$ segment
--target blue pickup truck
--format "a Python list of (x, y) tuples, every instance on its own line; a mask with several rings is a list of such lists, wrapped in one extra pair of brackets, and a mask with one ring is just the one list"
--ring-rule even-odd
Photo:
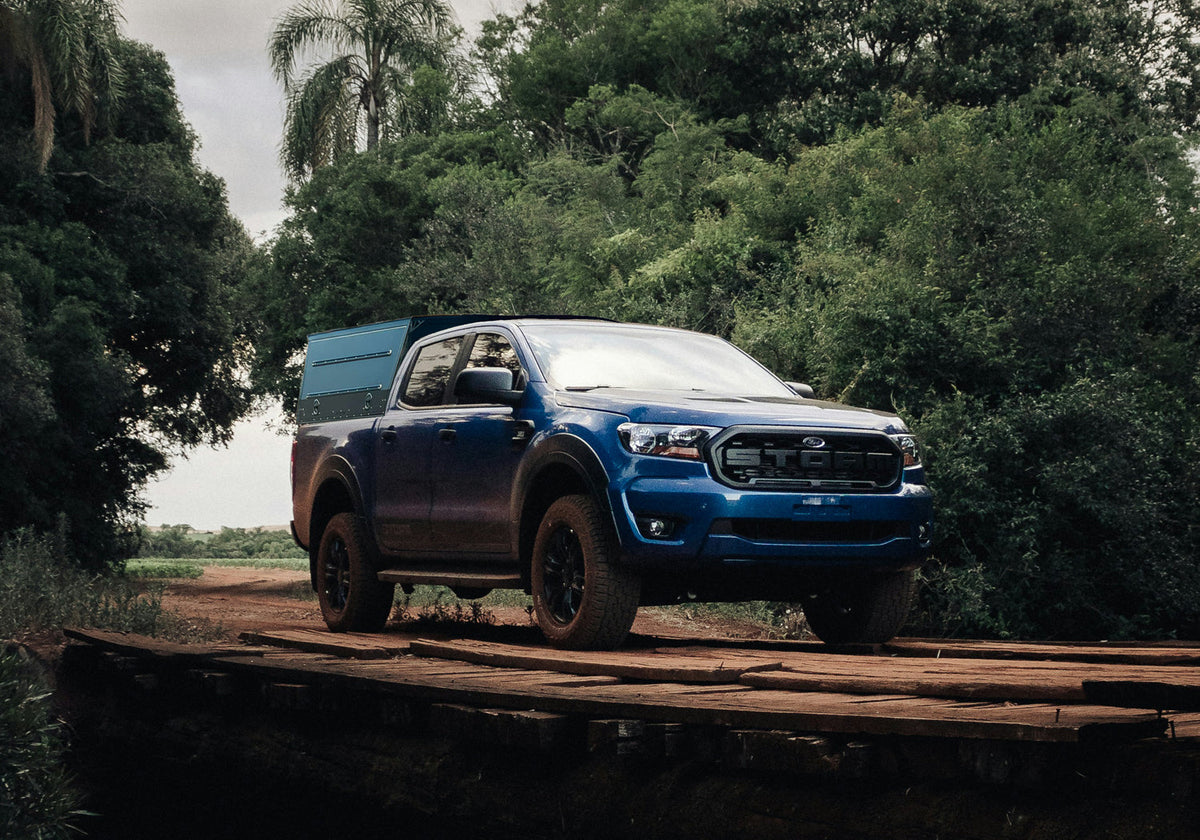
[(440, 584), (469, 599), (499, 587), (530, 592), (537, 622), (552, 644), (570, 648), (611, 648), (625, 639), (639, 605), (760, 599), (801, 603), (811, 629), (827, 643), (882, 642), (899, 632), (915, 592), (915, 571), (929, 552), (933, 506), (915, 439), (897, 416), (814, 399), (808, 386), (782, 381), (742, 351), (717, 337), (683, 330), (589, 319), (433, 315), (310, 335), (299, 404), (292, 473), (293, 535), (309, 551), (312, 581), (325, 621), (332, 630), (378, 631), (389, 617), (396, 585)]

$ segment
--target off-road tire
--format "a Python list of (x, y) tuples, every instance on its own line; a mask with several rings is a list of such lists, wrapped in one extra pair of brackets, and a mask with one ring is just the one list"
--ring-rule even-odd
[(878, 644), (888, 641), (898, 633), (906, 620), (917, 590), (916, 572), (912, 570), (874, 575), (849, 576), (810, 595), (803, 604), (805, 616), (812, 631), (826, 644)]
[(322, 615), (329, 629), (336, 632), (377, 632), (383, 629), (392, 607), (394, 596), (394, 584), (382, 583), (377, 578), (377, 551), (361, 517), (347, 512), (335, 515), (328, 523), (322, 535), (317, 558), (317, 579), (318, 598)]
[(559, 498), (548, 509), (537, 531), (532, 556), (531, 581), (535, 617), (546, 638), (556, 647), (572, 649), (613, 649), (624, 640), (634, 620), (640, 597), (641, 583), (639, 575), (615, 562), (617, 541), (605, 514), (589, 495), (572, 495)]

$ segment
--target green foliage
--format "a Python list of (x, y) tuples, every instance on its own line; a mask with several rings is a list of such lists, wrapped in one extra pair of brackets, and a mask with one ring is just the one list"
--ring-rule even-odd
[(25, 531), (0, 538), (0, 638), (19, 638), (27, 634), (58, 630), (67, 625), (88, 626), (153, 635), (163, 628), (165, 619), (159, 594), (155, 592), (140, 592), (119, 577), (94, 575), (78, 569), (70, 558), (65, 534), (36, 538)]
[(78, 816), (79, 795), (72, 787), (64, 765), (66, 742), (61, 726), (51, 717), (50, 690), (32, 665), (16, 648), (0, 652), (0, 835), (9, 838), (36, 838), (48, 840), (75, 836), (74, 818)]
[(1197, 123), (1198, 10), (1187, 0), (1149, 6), (1116, 0), (1081, 5), (1058, 0), (982, 0), (911, 3), (544, 0), (485, 23), (475, 53), (492, 99), (481, 109), (321, 170), (288, 198), (292, 214), (256, 272), (243, 308), (262, 315), (253, 385), (294, 405), (305, 334), (322, 329), (441, 310), (587, 314), (697, 328), (729, 336), (788, 379), (810, 382), (825, 397), (902, 413), (923, 438), (939, 512), (939, 534), (917, 626), (927, 632), (1052, 637), (1200, 635), (1200, 251), (1195, 180), (1187, 149)]
[(925, 441), (929, 471), (938, 500), (938, 559), (927, 590), (929, 631), (1070, 638), (1200, 634), (1197, 505), (1200, 501), (1196, 320), (1184, 327), (1170, 302), (1195, 299), (1195, 222), (1189, 206), (1174, 199), (1192, 177), (1159, 140), (1115, 138), (1098, 120), (1097, 102), (1085, 99), (1046, 118), (1038, 109), (1003, 105), (986, 112), (949, 110), (931, 118), (902, 108), (883, 127), (802, 155), (790, 172), (798, 188), (794, 264), (789, 274), (757, 289), (758, 302), (741, 304), (737, 336), (789, 377), (806, 379), (831, 398), (905, 413)]
[(1136, 112), (1167, 130), (1197, 125), (1197, 44), (1194, 37), (1200, 11), (1191, 0), (1148, 5), (1115, 0), (1079, 4), (1063, 0), (958, 0), (948, 3), (925, 0), (875, 3), (766, 0), (737, 6), (730, 14), (729, 37), (712, 72), (730, 79), (733, 97), (713, 103), (713, 114), (748, 113), (769, 147), (779, 152), (833, 139), (839, 129), (879, 124), (894, 94), (920, 96), (937, 108), (954, 105), (990, 107), (1020, 97), (1040, 86), (1049, 86), (1064, 96), (1077, 87), (1115, 98), (1122, 113)]
[(268, 559), (303, 558), (307, 561), (308, 554), (296, 545), (288, 531), (270, 531), (263, 529), (224, 528), (213, 534), (195, 533), (187, 524), (163, 525), (160, 529), (143, 532), (139, 558), (236, 559)]
[[(110, 130), (87, 145), (77, 132), (63, 132), (47, 172), (39, 175), (19, 137), (27, 127), (18, 111), (0, 126), (0, 307), (7, 363), (0, 384), (13, 398), (0, 415), (0, 430), (15, 447), (0, 506), (0, 534), (28, 526), (47, 532), (66, 514), (75, 558), (97, 568), (131, 551), (131, 525), (142, 511), (138, 496), (148, 477), (164, 467), (170, 449), (226, 440), (233, 422), (249, 407), (242, 375), (248, 353), (240, 314), (233, 308), (231, 292), (253, 256), (248, 237), (228, 212), (222, 183), (194, 163), (194, 138), (179, 114), (166, 59), (137, 44), (118, 40), (111, 47), (123, 70), (123, 98), (110, 114)], [(13, 106), (12, 92), (0, 82), (0, 112)]]
[(125, 575), (130, 578), (143, 580), (150, 579), (198, 579), (203, 573), (203, 566), (198, 562), (185, 560), (165, 559), (144, 559), (134, 558), (125, 563)]
[(0, 6), (0, 62), (30, 129), (39, 172), (44, 172), (54, 147), (57, 110), (66, 129), (80, 130), (86, 142), (97, 127), (110, 129), (112, 112), (121, 98), (125, 70), (119, 58), (118, 7), (108, 0), (8, 0)]
[[(453, 102), (456, 69), (452, 54), (460, 33), (452, 26), (452, 8), (443, 0), (304, 0), (279, 18), (267, 49), (276, 77), (284, 84), (288, 101), (281, 161), (290, 176), (299, 181), (322, 166), (344, 158), (359, 146), (360, 135), (365, 135), (365, 148), (372, 151), (382, 139), (443, 127)], [(328, 60), (300, 72), (296, 66), (300, 56), (311, 50), (328, 50)]]
[(237, 568), (274, 569), (309, 572), (309, 557), (305, 554), (301, 556), (279, 557), (270, 556), (246, 558), (204, 558), (150, 557), (132, 558), (125, 563), (125, 576), (132, 578), (146, 579), (165, 578), (193, 579), (201, 577), (206, 566)]
[(485, 606), (486, 600), (472, 600), (465, 603), (443, 587), (419, 587), (411, 594), (397, 592), (394, 616), (393, 620), (410, 626), (431, 627), (448, 624), (456, 625), (471, 624), (490, 625), (495, 623), (495, 615)]

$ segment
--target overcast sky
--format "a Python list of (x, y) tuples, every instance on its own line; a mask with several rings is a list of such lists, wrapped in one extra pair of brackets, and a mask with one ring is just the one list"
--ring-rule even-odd
[[(283, 113), (282, 94), (270, 71), (265, 47), (276, 18), (297, 0), (122, 0), (126, 34), (163, 52), (170, 64), (184, 115), (200, 139), (199, 163), (225, 180), (231, 209), (256, 239), (264, 239), (284, 217), (282, 206), (284, 180), (277, 159)], [(151, 525), (187, 523), (199, 529), (284, 525), (290, 520), (289, 473), (290, 440), (267, 427), (274, 418), (259, 418), (239, 424), (229, 449), (195, 449), (186, 460), (177, 460), (170, 473), (146, 488), (150, 506), (145, 520)], [(461, 24), (470, 34), (497, 9), (512, 9), (516, 4), (505, 0), (451, 0)]]

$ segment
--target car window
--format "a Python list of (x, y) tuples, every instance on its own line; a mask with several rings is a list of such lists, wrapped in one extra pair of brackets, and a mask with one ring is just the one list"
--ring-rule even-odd
[(513, 347), (507, 338), (498, 334), (479, 334), (476, 339), (466, 368), (474, 368), (499, 367), (508, 369), (514, 373), (514, 381), (521, 375), (521, 364)]
[(616, 388), (639, 390), (704, 392), (747, 396), (794, 397), (794, 393), (759, 363), (731, 344), (714, 336), (686, 331), (634, 325), (603, 325), (532, 323), (522, 328), (541, 370), (556, 387), (577, 390)]
[[(524, 387), (525, 381), (520, 362), (515, 350), (507, 337), (499, 334), (482, 333), (477, 335), (466, 363), (463, 369), (482, 368), (498, 368), (510, 370), (513, 375), (512, 388), (519, 390)], [(452, 402), (464, 401), (464, 400), (451, 399)]]
[(428, 345), (420, 349), (404, 389), (402, 400), (406, 405), (416, 407), (435, 406), (441, 404), (453, 367), (464, 339), (460, 336)]

